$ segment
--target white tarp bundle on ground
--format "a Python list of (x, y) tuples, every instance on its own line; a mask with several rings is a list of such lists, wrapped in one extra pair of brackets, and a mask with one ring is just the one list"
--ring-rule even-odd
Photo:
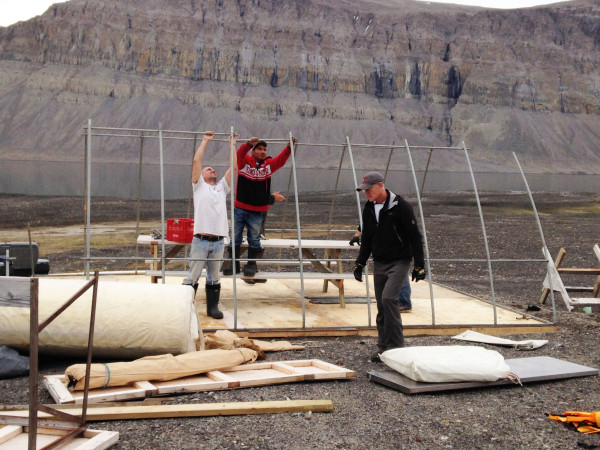
[(451, 339), (490, 344), (504, 346), (513, 347), (522, 350), (531, 350), (539, 348), (547, 344), (549, 340), (528, 340), (516, 341), (495, 336), (488, 335), (470, 330), (466, 330), (466, 331), (458, 335), (450, 337), (453, 338)]
[[(222, 350), (218, 349), (192, 352), (176, 356), (169, 354), (146, 357), (130, 362), (119, 362), (104, 364), (92, 364), (90, 374), (90, 388), (121, 386), (137, 381), (166, 381), (215, 370), (224, 370), (248, 362), (254, 362), (257, 357), (257, 352), (247, 348), (239, 348), (234, 350)], [(69, 387), (78, 390), (84, 390), (86, 364), (76, 364), (66, 368), (65, 375), (69, 382)]]
[(473, 346), (454, 346), (419, 346), (393, 349), (383, 352), (380, 356), (381, 360), (389, 367), (414, 381), (440, 383), (438, 382), (495, 381), (499, 379), (508, 378), (510, 370), (502, 355), (495, 351)]
[[(98, 290), (94, 340), (94, 355), (99, 357), (132, 358), (170, 353), (177, 354), (195, 351), (200, 331), (196, 312), (193, 302), (194, 291), (190, 286), (108, 281), (101, 277), (98, 283)], [(84, 355), (87, 349), (92, 295), (91, 288), (77, 300), (39, 334), (39, 353), (69, 355)], [(30, 333), (29, 308), (17, 307), (0, 307), (0, 344), (20, 350), (28, 350)], [(39, 322), (43, 321), (85, 285), (86, 280), (39, 278)]]

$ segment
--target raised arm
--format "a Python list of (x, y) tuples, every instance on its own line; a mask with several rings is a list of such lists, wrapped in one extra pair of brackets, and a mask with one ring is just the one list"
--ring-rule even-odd
[[(231, 186), (231, 148), (232, 144), (235, 148), (235, 145), (239, 137), (238, 133), (233, 135), (234, 136), (230, 135), (228, 139), (229, 146), (228, 147), (228, 151), (230, 155), (230, 159), (229, 168), (226, 172), (225, 175), (225, 179), (228, 185)], [(233, 168), (237, 173), (237, 156), (236, 152), (234, 152), (233, 163)]]
[(295, 150), (297, 149), (296, 142), (296, 138), (292, 137), (291, 141), (287, 145), (278, 155), (271, 159), (271, 167), (273, 172), (281, 168), (287, 161), (291, 155), (292, 142)]
[(196, 184), (199, 180), (202, 172), (202, 161), (207, 145), (214, 137), (214, 132), (210, 131), (206, 131), (202, 141), (195, 153), (193, 161), (192, 174), (192, 183)]

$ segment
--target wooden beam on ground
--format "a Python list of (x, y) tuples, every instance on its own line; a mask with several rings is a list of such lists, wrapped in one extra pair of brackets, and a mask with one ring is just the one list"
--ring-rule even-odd
[[(289, 401), (270, 401), (192, 404), (162, 405), (115, 407), (101, 407), (88, 409), (86, 416), (87, 421), (98, 421), (121, 420), (192, 417), (261, 414), (269, 414), (299, 412), (333, 412), (333, 405), (331, 400), (291, 400)], [(0, 412), (0, 423), (16, 425), (27, 425), (29, 410), (20, 411)], [(45, 413), (40, 413), (38, 417), (42, 420), (50, 418), (55, 421), (60, 421)], [(81, 415), (81, 408), (69, 408), (69, 413), (75, 415)]]
[(569, 267), (567, 268), (561, 268), (557, 269), (558, 272), (562, 274), (587, 275), (600, 275), (600, 268), (573, 268)]

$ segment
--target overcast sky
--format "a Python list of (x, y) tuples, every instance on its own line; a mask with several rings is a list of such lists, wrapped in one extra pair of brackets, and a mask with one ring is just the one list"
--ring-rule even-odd
[[(52, 4), (61, 2), (49, 0), (0, 0), (0, 26), (7, 26), (20, 21), (26, 20), (32, 17), (43, 14)], [(437, 3), (454, 3), (504, 9), (527, 7), (544, 4), (556, 3), (560, 0), (437, 0)], [(429, 3), (434, 7), (436, 3), (430, 0), (417, 0)]]

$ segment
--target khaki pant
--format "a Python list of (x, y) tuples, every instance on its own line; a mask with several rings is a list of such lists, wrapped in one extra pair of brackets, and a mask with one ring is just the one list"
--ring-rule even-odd
[(401, 317), (398, 302), (398, 297), (404, 283), (407, 282), (407, 276), (410, 266), (410, 261), (399, 260), (389, 263), (382, 263), (375, 261), (374, 266), (374, 285), (378, 311), (377, 313), (376, 322), (378, 333), (378, 345), (380, 353), (387, 350), (404, 346), (404, 341)]

